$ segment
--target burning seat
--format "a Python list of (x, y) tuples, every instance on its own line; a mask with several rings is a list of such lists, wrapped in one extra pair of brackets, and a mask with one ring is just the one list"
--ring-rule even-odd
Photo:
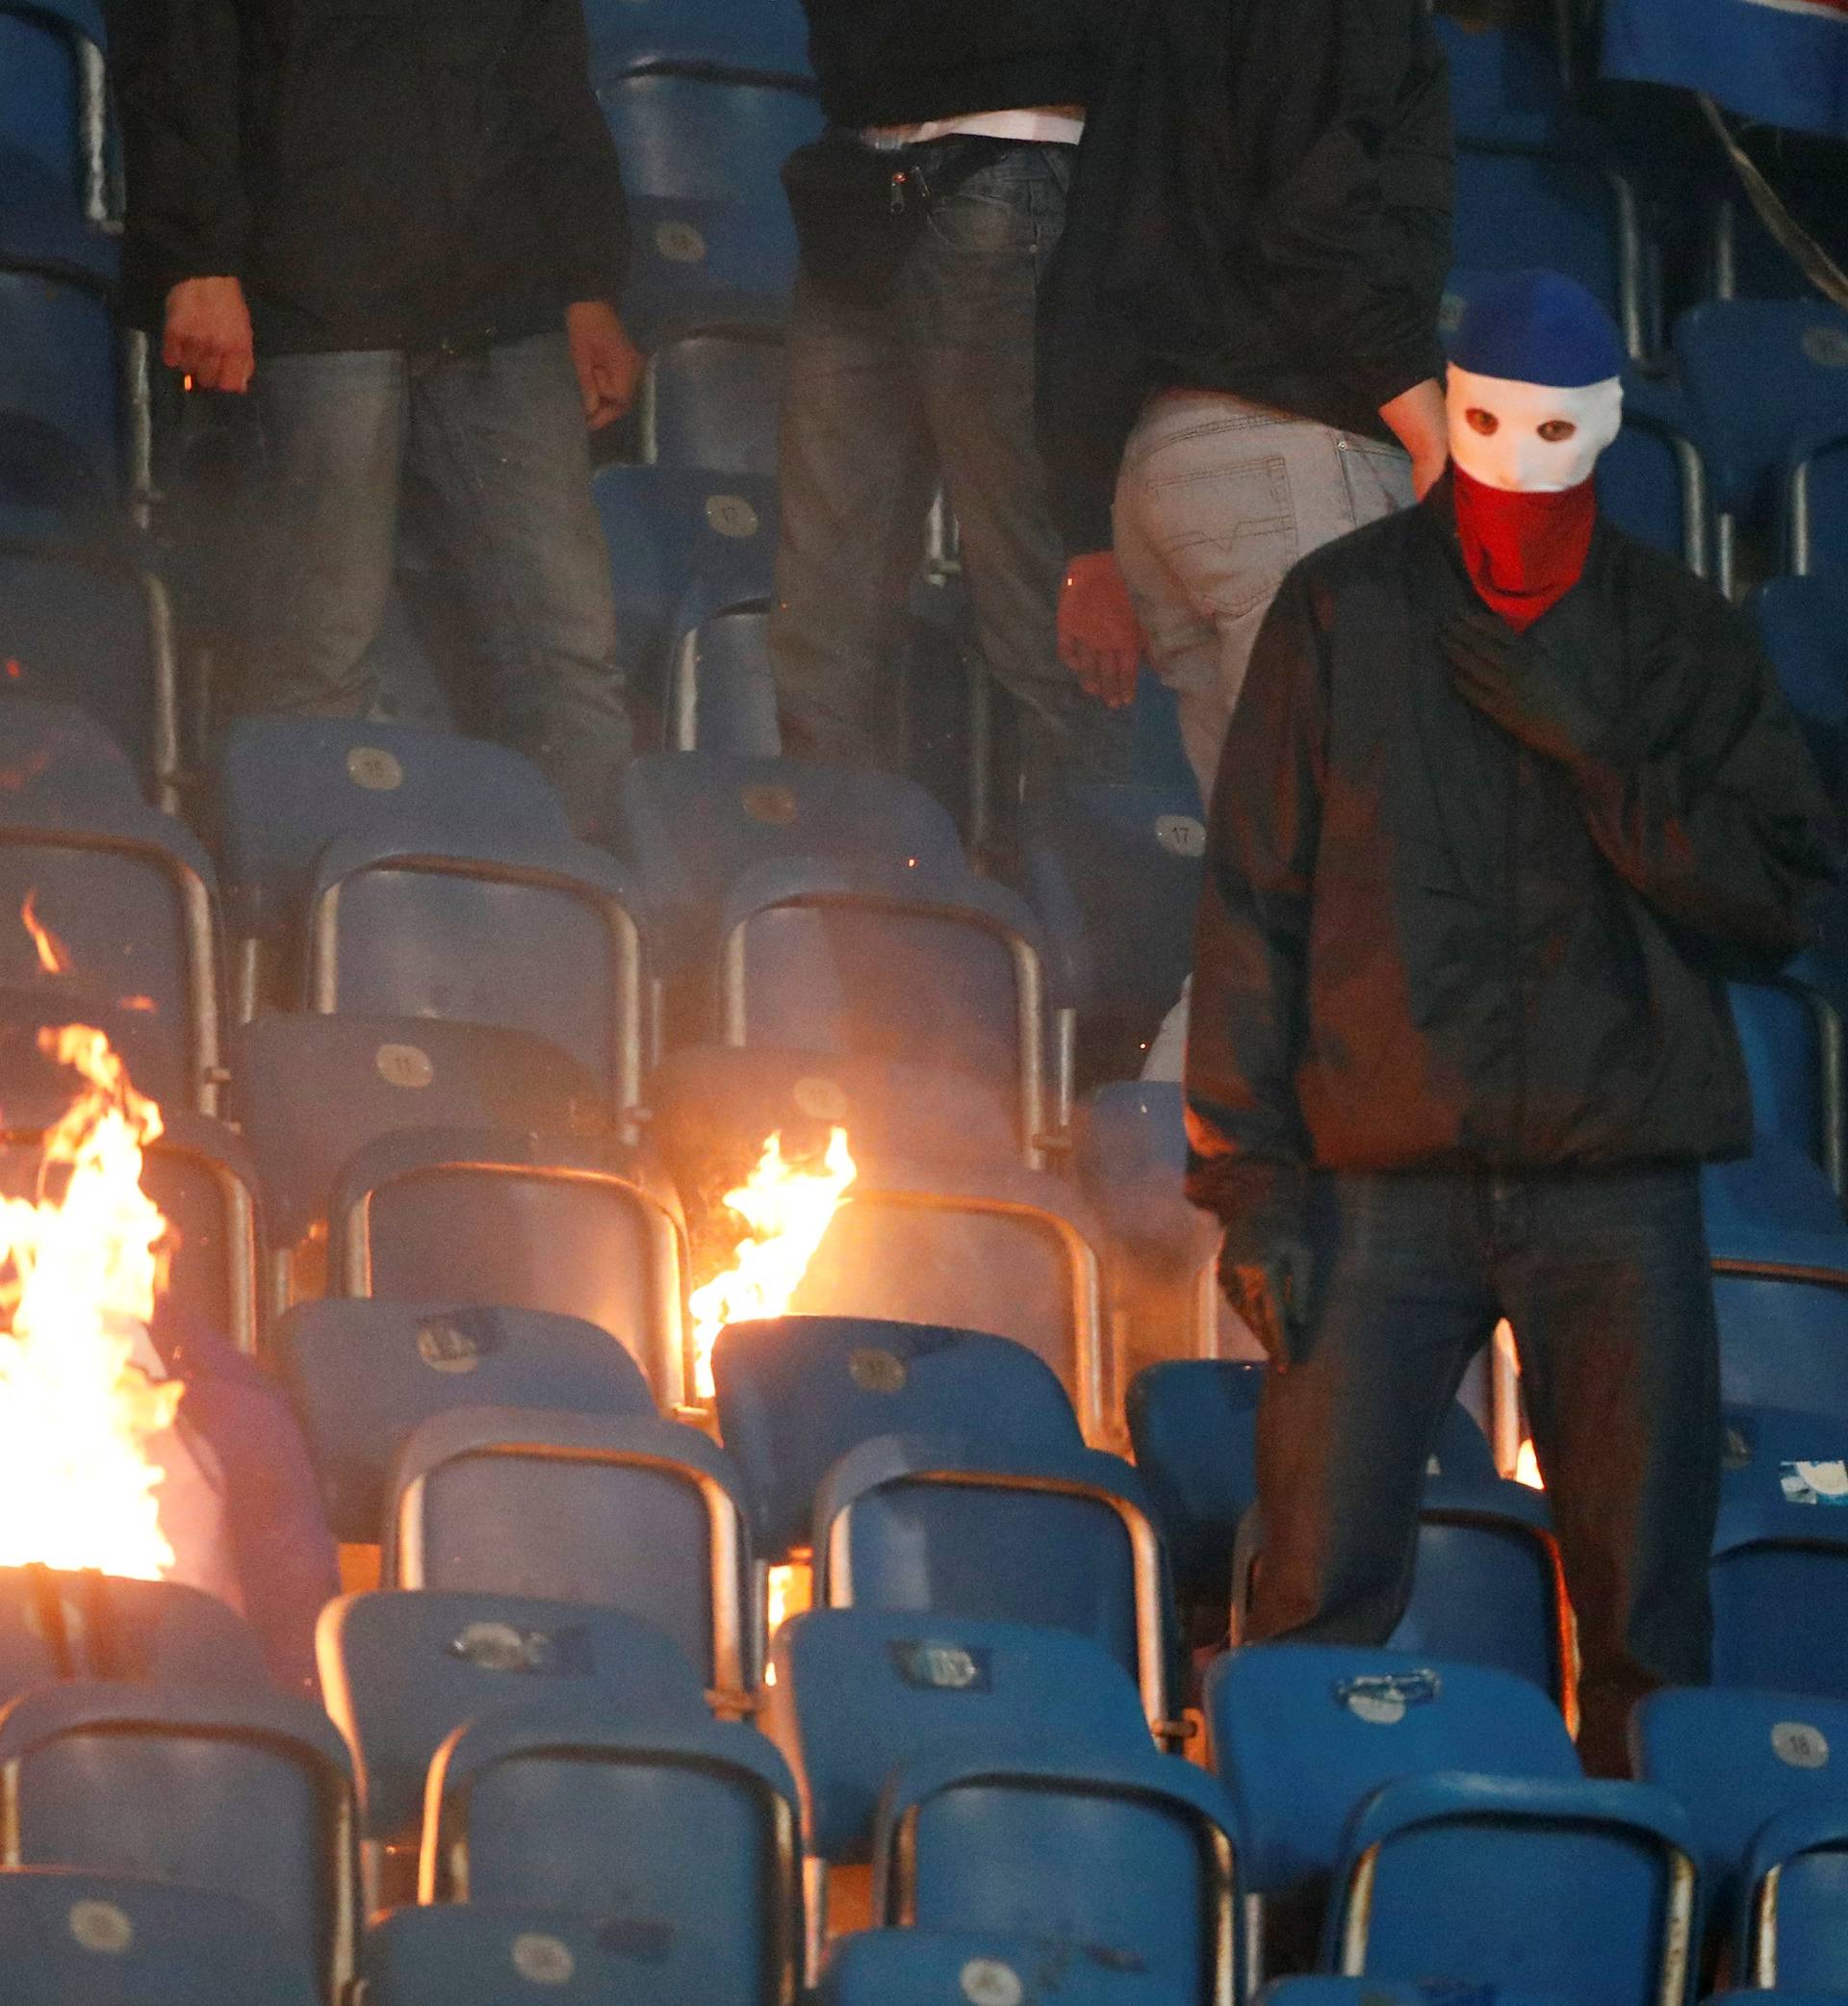
[(384, 1529), (383, 1583), (389, 1587), (526, 1595), (617, 1609), (654, 1623), (677, 1642), (728, 1710), (745, 1711), (757, 1682), (762, 1648), (755, 1610), (749, 1510), (731, 1459), (695, 1428), (651, 1417), (568, 1414), (550, 1410), (475, 1407), (441, 1415), (419, 1427), (405, 1443), (393, 1472)]
[(426, 1778), (433, 1759), (454, 1730), (494, 1710), (561, 1693), (581, 1696), (618, 1716), (640, 1715), (701, 1722), (709, 1718), (701, 1679), (683, 1651), (655, 1626), (617, 1610), (530, 1597), (427, 1590), (416, 1593), (382, 1592), (345, 1597), (327, 1606), (319, 1625), (318, 1648), (325, 1704), (355, 1752), (369, 1908), (412, 1898)]
[(263, 1693), (80, 1681), (29, 1692), (0, 1711), (0, 1812), (8, 1836), (8, 1865), (60, 1866), (149, 1876), (248, 1901), (274, 1919), (286, 1949), (315, 1971), (318, 1993), (333, 2006), (353, 1971), (359, 1911), (352, 1762), (339, 1735), (318, 1706)]
[(0, 1967), (5, 1967), (8, 2006), (74, 2006), (106, 2000), (117, 2006), (310, 2006), (326, 1997), (317, 1987), (309, 1961), (289, 1946), (271, 1916), (250, 1899), (133, 1876), (13, 1866), (0, 1873)]
[(419, 1883), (422, 1902), (525, 1906), (600, 1918), (611, 1939), (649, 1955), (651, 2006), (772, 2006), (796, 1996), (800, 1957), (801, 1889), (795, 1786), (776, 1749), (753, 1729), (723, 1723), (617, 1714), (591, 1699), (558, 1700), (498, 1710), (451, 1735), (431, 1767)]

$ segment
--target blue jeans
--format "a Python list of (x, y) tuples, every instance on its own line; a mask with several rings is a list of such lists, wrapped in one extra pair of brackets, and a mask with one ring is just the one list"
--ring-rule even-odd
[[(1073, 148), (1024, 143), (1002, 148), (931, 209), (887, 296), (799, 278), (789, 337), (779, 460), (781, 534), (770, 642), (792, 750), (838, 763), (887, 767), (896, 762), (894, 673), (908, 591), (923, 558), (926, 519), (939, 479), (960, 527), (962, 557), (985, 661), (1018, 706), (1023, 760), (1033, 778), (1068, 770), (1089, 779), (1120, 779), (1128, 728), (1087, 695), (1057, 659), (1055, 622), (1065, 553), (1050, 509), (1035, 429), (1035, 325), (1040, 284), (1062, 233)], [(954, 171), (955, 139), (911, 148), (927, 182)]]
[(459, 355), (360, 351), (263, 357), (256, 378), (268, 467), (267, 555), (255, 610), (248, 709), (311, 716), (363, 717), (377, 697), (373, 652), (391, 604), (405, 485), (413, 481), (426, 501), (428, 524), (464, 592), (483, 686), (457, 694), (466, 719), (532, 758), (559, 789), (576, 825), (589, 830), (603, 817), (630, 743), (606, 548), (591, 498), (586, 426), (568, 346), (563, 332), (531, 337)]
[(1313, 1180), (1310, 1225), (1316, 1267), (1307, 1354), (1284, 1372), (1268, 1374), (1258, 1426), (1258, 1475), (1265, 1535), (1250, 1629), (1257, 1637), (1383, 1645), (1398, 1626), (1410, 1593), (1423, 1474), (1466, 1367), (1504, 1315), (1515, 1331), (1528, 1413), (1579, 1631), (1581, 1751), (1594, 1773), (1626, 1775), (1625, 1726), (1632, 1701), (1658, 1685), (1707, 1682), (1711, 1630), (1707, 1573), (1721, 1477), (1718, 1350), (1697, 1170), (1691, 1168), (1502, 1175), (1470, 1170), (1323, 1175)]

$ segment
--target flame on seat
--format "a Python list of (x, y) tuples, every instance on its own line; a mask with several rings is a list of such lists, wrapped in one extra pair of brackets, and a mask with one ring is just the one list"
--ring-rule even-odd
[(708, 1399), (714, 1392), (710, 1354), (720, 1331), (730, 1323), (774, 1318), (784, 1314), (857, 1172), (844, 1127), (834, 1126), (819, 1170), (784, 1162), (781, 1131), (771, 1135), (746, 1183), (725, 1194), (724, 1205), (743, 1220), (748, 1231), (735, 1249), (732, 1266), (694, 1291), (690, 1298), (698, 1396)]

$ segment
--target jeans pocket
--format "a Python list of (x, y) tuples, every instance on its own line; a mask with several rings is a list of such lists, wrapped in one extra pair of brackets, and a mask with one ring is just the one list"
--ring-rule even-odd
[[(1185, 582), (1190, 600), (1222, 617), (1239, 617), (1269, 601), (1299, 553), (1297, 525), (1287, 463), (1279, 454), (1222, 463), (1199, 452), (1197, 439), (1187, 443), (1196, 447), (1160, 473), (1143, 470), (1142, 506), (1150, 539)], [(1149, 459), (1159, 466), (1163, 456), (1157, 451)]]
[(1409, 456), (1398, 449), (1343, 434), (1338, 451), (1354, 528), (1363, 527), (1410, 505), (1414, 499)]

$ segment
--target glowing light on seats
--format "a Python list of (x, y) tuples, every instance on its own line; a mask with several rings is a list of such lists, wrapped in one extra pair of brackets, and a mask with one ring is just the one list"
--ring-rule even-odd
[(41, 970), (46, 974), (61, 975), (70, 972), (71, 964), (68, 954), (61, 941), (39, 920), (36, 912), (36, 891), (28, 891), (21, 910), (22, 921), (35, 945)]
[(724, 1205), (743, 1220), (748, 1230), (736, 1247), (732, 1267), (692, 1292), (688, 1304), (693, 1323), (697, 1393), (704, 1398), (712, 1396), (711, 1351), (721, 1330), (730, 1323), (774, 1318), (784, 1314), (857, 1172), (844, 1128), (834, 1126), (819, 1169), (785, 1162), (780, 1132), (771, 1135), (746, 1183), (725, 1195)]

